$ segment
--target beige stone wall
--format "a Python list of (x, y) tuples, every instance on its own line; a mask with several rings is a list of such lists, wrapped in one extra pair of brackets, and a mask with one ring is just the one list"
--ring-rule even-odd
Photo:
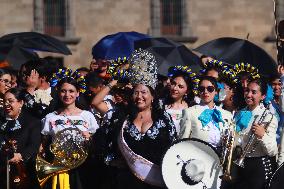
[(188, 46), (193, 48), (210, 40), (221, 37), (236, 37), (245, 39), (249, 32), (249, 40), (263, 48), (275, 58), (276, 56), (276, 49), (274, 43), (265, 43), (264, 38), (269, 35), (271, 35), (274, 28), (273, 1), (261, 0), (194, 0), (190, 0), (188, 4), (187, 4), (189, 12), (189, 19), (191, 23), (194, 35), (198, 36), (198, 41), (193, 44), (189, 44)]
[(0, 34), (1, 36), (5, 34), (10, 33), (22, 31), (32, 31), (33, 27), (33, 0), (1, 0), (0, 3), (1, 10), (0, 13)]
[(73, 48), (73, 58), (70, 57), (69, 63), (75, 62), (77, 64), (88, 65), (91, 59), (91, 49), (94, 44), (100, 39), (106, 35), (122, 31), (135, 31), (143, 33), (147, 33), (149, 29), (150, 25), (150, 11), (149, 7), (150, 3), (149, 0), (142, 0), (138, 1), (134, 0), (75, 0), (76, 6), (76, 24), (75, 28), (77, 37), (81, 37), (81, 42), (77, 46)]
[[(191, 23), (193, 34), (199, 38), (194, 44), (186, 44), (188, 47), (193, 48), (212, 39), (225, 36), (229, 36), (241, 38), (245, 38), (249, 32), (249, 40), (264, 48), (275, 58), (276, 51), (274, 43), (264, 43), (264, 38), (272, 33), (274, 24), (273, 9), (273, 1), (265, 0), (187, 0), (188, 18)], [(73, 55), (65, 57), (65, 63), (72, 68), (76, 68), (82, 65), (88, 66), (91, 59), (91, 48), (99, 39), (106, 35), (121, 31), (130, 31), (134, 30), (143, 33), (148, 33), (150, 26), (150, 0), (73, 0), (74, 5), (75, 23), (75, 36), (81, 38), (80, 44), (68, 46), (71, 48)], [(33, 4), (34, 0), (1, 0), (0, 3), (1, 10), (0, 35), (12, 32), (29, 31), (33, 31)]]

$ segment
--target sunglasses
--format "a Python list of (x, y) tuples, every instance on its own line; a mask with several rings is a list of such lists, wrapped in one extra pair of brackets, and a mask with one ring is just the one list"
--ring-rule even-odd
[(197, 90), (201, 93), (204, 93), (206, 89), (209, 93), (211, 93), (215, 91), (215, 87), (213, 86), (203, 87), (205, 86), (201, 86), (197, 88), (199, 89)]

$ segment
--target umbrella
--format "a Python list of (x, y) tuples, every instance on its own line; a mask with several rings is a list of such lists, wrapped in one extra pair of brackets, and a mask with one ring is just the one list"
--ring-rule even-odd
[(141, 48), (147, 50), (155, 55), (157, 61), (158, 69), (158, 73), (162, 75), (166, 76), (169, 68), (173, 66), (177, 66), (179, 65), (184, 66), (188, 66), (193, 70), (191, 71), (197, 72), (201, 69), (200, 65), (201, 65), (199, 57), (193, 53), (186, 47), (180, 43), (175, 42), (165, 38), (147, 38), (149, 39), (144, 39), (136, 41), (135, 42), (135, 49)]
[(258, 68), (260, 74), (265, 75), (275, 74), (277, 71), (277, 64), (270, 55), (261, 48), (251, 42), (247, 40), (235, 38), (227, 37), (219, 38), (208, 42), (198, 47), (194, 50), (204, 55), (212, 57), (219, 60), (224, 61), (230, 64), (236, 64), (241, 62), (248, 63)]
[(144, 34), (132, 31), (133, 32), (119, 32), (114, 34), (108, 35), (104, 37), (99, 41), (95, 44), (92, 50), (92, 54), (95, 59), (101, 59), (112, 60), (116, 59), (120, 57), (129, 57), (134, 50), (134, 41), (141, 39), (148, 38), (149, 38), (149, 36)]
[(33, 52), (33, 51), (18, 47), (13, 47), (8, 53), (3, 55), (0, 51), (0, 60), (4, 60), (8, 62), (9, 64), (10, 67), (11, 65), (14, 69), (18, 69), (22, 66), (21, 65), (31, 60), (39, 58), (38, 54), (35, 52)]
[(71, 52), (65, 44), (59, 40), (51, 36), (34, 32), (22, 32), (18, 33), (13, 33), (5, 35), (0, 38), (0, 62), (5, 60), (9, 62), (14, 68), (18, 68), (25, 62), (38, 57), (34, 51), (41, 51), (58, 53), (68, 55), (72, 54)]
[(57, 39), (48, 35), (35, 32), (22, 32), (18, 33), (13, 33), (5, 35), (0, 38), (0, 52), (8, 52), (15, 46), (23, 48), (28, 49), (39, 51), (51, 52), (58, 53), (66, 55), (70, 55), (72, 54), (68, 47), (64, 43)]

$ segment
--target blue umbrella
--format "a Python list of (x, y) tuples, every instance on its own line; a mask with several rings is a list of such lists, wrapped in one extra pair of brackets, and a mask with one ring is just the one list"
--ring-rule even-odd
[(119, 57), (129, 57), (134, 50), (134, 41), (147, 38), (150, 38), (150, 36), (136, 32), (132, 31), (133, 32), (120, 32), (103, 37), (98, 43), (96, 43), (92, 49), (92, 54), (95, 59), (102, 59), (111, 60), (116, 59)]

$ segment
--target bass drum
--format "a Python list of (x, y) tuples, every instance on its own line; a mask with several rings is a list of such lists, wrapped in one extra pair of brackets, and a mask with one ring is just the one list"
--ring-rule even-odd
[(185, 139), (178, 141), (171, 145), (165, 154), (162, 161), (162, 173), (163, 179), (168, 189), (203, 189), (201, 188), (219, 189), (221, 185), (221, 181), (220, 176), (223, 175), (222, 166), (220, 166), (220, 160), (218, 155), (214, 148), (209, 144), (205, 142), (198, 139)]
[(280, 189), (284, 187), (284, 163), (282, 163), (277, 169), (274, 173), (269, 183), (268, 188), (269, 189)]

